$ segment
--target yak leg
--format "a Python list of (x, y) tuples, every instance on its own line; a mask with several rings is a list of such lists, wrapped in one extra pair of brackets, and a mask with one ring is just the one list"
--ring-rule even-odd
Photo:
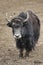
[(23, 49), (20, 49), (20, 52), (19, 57), (23, 57)]
[(29, 57), (29, 52), (30, 51), (26, 50), (25, 57)]

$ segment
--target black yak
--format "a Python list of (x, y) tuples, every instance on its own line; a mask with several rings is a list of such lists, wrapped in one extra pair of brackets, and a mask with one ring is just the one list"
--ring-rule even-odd
[(40, 21), (38, 17), (31, 11), (26, 11), (28, 12), (22, 12), (17, 16), (10, 20), (12, 21), (10, 21), (6, 18), (8, 22), (7, 25), (12, 28), (13, 35), (16, 41), (16, 45), (17, 47), (20, 51), (20, 57), (23, 57), (23, 52), (24, 48), (26, 51), (25, 56), (28, 56), (30, 51), (32, 51), (32, 48), (33, 50), (39, 38), (40, 34)]

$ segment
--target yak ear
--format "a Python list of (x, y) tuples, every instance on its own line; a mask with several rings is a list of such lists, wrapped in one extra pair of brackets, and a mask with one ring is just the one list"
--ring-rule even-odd
[(8, 22), (7, 25), (8, 27), (12, 27), (12, 22)]

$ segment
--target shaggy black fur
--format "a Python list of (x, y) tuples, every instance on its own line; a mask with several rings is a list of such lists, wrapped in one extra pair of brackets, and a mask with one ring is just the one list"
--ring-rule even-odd
[[(25, 48), (26, 51), (26, 56), (28, 56), (29, 53), (32, 49), (34, 49), (35, 45), (37, 43), (38, 40), (40, 35), (40, 21), (39, 18), (32, 12), (31, 11), (28, 11), (29, 14), (29, 19), (24, 23), (23, 20), (26, 19), (27, 16), (26, 13), (23, 12), (19, 14), (16, 19), (18, 19), (21, 20), (22, 23), (23, 23), (23, 25), (22, 28), (24, 31), (23, 33), (21, 31), (22, 37), (20, 39), (16, 39), (16, 46), (17, 46), (17, 48), (19, 48), (20, 49), (20, 56), (23, 57), (23, 50)], [(12, 27), (12, 23), (15, 22), (15, 18), (11, 20), (10, 24), (9, 23), (7, 24), (9, 27)], [(17, 22), (17, 20), (16, 21)], [(19, 22), (19, 21), (18, 22)], [(24, 28), (24, 29), (23, 28)]]

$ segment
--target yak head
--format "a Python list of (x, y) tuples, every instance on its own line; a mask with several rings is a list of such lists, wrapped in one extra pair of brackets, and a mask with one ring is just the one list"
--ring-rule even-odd
[(26, 32), (25, 27), (27, 25), (27, 21), (29, 17), (28, 15), (28, 11), (27, 13), (27, 17), (24, 21), (24, 19), (20, 17), (16, 17), (10, 20), (9, 21), (6, 17), (7, 22), (8, 21), (7, 25), (11, 28), (12, 28), (13, 35), (15, 39), (18, 39), (25, 35)]

